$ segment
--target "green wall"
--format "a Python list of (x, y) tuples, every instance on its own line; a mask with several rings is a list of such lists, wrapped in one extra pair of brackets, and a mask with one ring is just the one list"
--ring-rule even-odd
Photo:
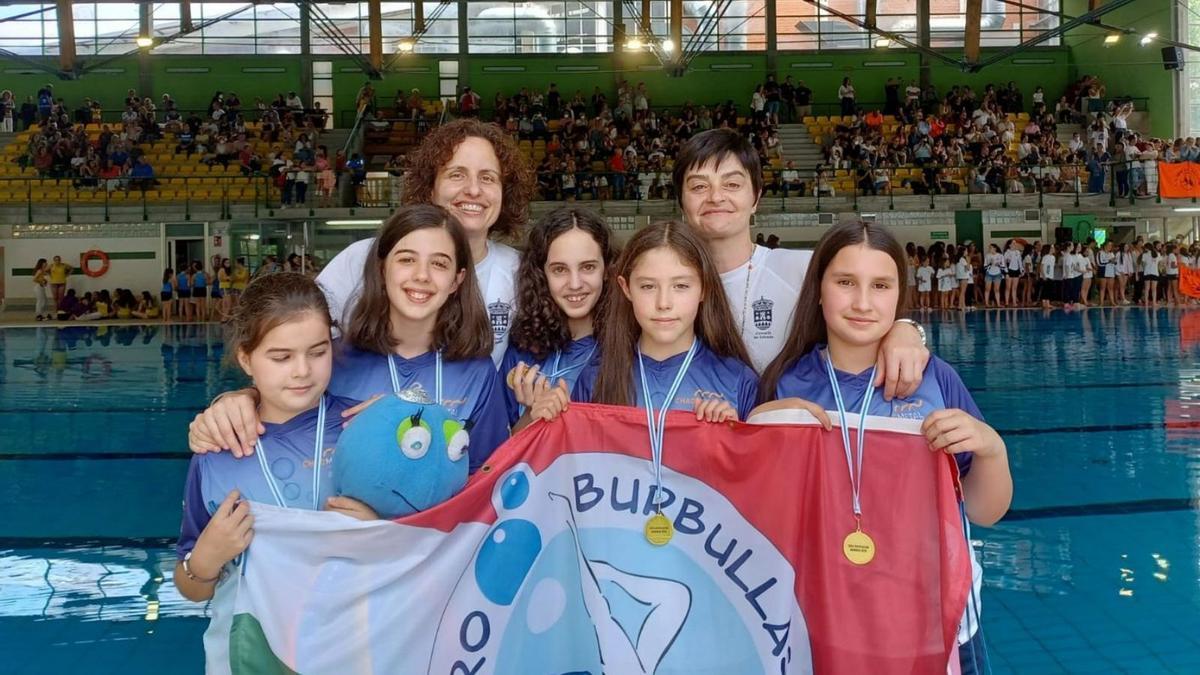
[[(1163, 69), (1159, 43), (1144, 47), (1139, 44), (1139, 36), (1153, 31), (1164, 37), (1174, 37), (1174, 0), (1137, 0), (1122, 8), (1108, 13), (1100, 18), (1101, 22), (1134, 30), (1138, 35), (1125, 35), (1115, 46), (1105, 46), (1103, 37), (1109, 33), (1097, 27), (1081, 26), (1063, 37), (1071, 55), (1071, 75), (1074, 80), (1085, 74), (1095, 75), (1107, 84), (1107, 96), (1149, 97), (1151, 132), (1154, 136), (1171, 137), (1175, 135), (1175, 72)], [(1088, 0), (1064, 0), (1063, 10), (1066, 15), (1077, 16), (1087, 12)], [(1185, 59), (1195, 56), (1195, 52), (1185, 52)]]
[[(182, 110), (206, 109), (214, 91), (236, 92), (247, 106), (252, 106), (256, 96), (269, 101), (277, 94), (301, 90), (302, 76), (299, 58), (292, 56), (202, 56), (152, 55), (148, 62), (156, 100), (163, 93), (170, 93)], [(31, 69), (27, 64), (0, 57), (0, 88), (11, 89), (19, 100), (35, 93), (46, 82), (52, 83), (56, 96), (63, 97), (72, 108), (85, 97), (99, 99), (106, 110), (120, 111), (127, 89), (139, 89), (139, 65), (136, 57), (124, 57), (103, 65), (100, 72), (90, 72), (75, 80), (62, 80), (48, 73)], [(429, 57), (416, 57), (398, 65), (381, 80), (373, 83), (377, 91), (389, 104), (397, 89), (409, 90), (416, 86), (429, 96), (436, 96), (438, 83), (437, 60)], [(352, 110), (358, 90), (367, 79), (350, 58), (333, 56), (319, 57), (314, 60), (332, 60), (335, 110)], [(46, 64), (57, 67), (57, 60), (43, 59)]]
[[(568, 99), (577, 88), (589, 95), (596, 84), (612, 95), (618, 78), (647, 83), (653, 105), (712, 104), (731, 98), (745, 110), (754, 84), (764, 80), (769, 62), (767, 53), (706, 54), (694, 59), (686, 76), (673, 78), (648, 54), (615, 53), (569, 55), (465, 56), (460, 80), (478, 90), (488, 108), (496, 91), (512, 94), (523, 86), (542, 90), (552, 80)], [(1085, 73), (1097, 74), (1109, 84), (1109, 94), (1149, 97), (1153, 133), (1165, 136), (1174, 134), (1174, 74), (1163, 70), (1157, 47), (1141, 48), (1135, 36), (1127, 36), (1115, 47), (1105, 48), (1102, 29), (1085, 25), (1066, 35), (1063, 47), (1033, 48), (975, 73), (965, 73), (955, 66), (936, 62), (931, 67), (931, 78), (940, 93), (957, 84), (981, 88), (988, 83), (1019, 82), (1028, 103), (1034, 86), (1043, 85), (1049, 101), (1055, 100), (1072, 80)], [(151, 54), (149, 68), (155, 96), (170, 92), (184, 109), (204, 109), (214, 90), (236, 91), (248, 105), (258, 96), (269, 99), (278, 93), (302, 89), (299, 59), (293, 56), (195, 56)], [(788, 75), (811, 86), (820, 113), (827, 113), (836, 102), (836, 89), (845, 75), (853, 78), (862, 103), (881, 103), (884, 83), (890, 76), (909, 80), (919, 77), (919, 56), (914, 52), (898, 49), (821, 52), (781, 52), (775, 56), (776, 73), (781, 80)], [(84, 97), (99, 98), (107, 110), (119, 110), (126, 89), (139, 87), (138, 58), (125, 56), (78, 80), (64, 81), (39, 71), (28, 72), (27, 64), (0, 57), (0, 88), (12, 89), (21, 100), (49, 80), (72, 107)], [(406, 92), (417, 86), (427, 98), (438, 95), (439, 61), (455, 57), (412, 54), (389, 59), (385, 79), (373, 83), (383, 105), (389, 105), (397, 90)], [(1139, 0), (1102, 18), (1108, 23), (1172, 36), (1172, 0)], [(315, 56), (333, 62), (334, 107), (340, 123), (353, 107), (356, 94), (366, 78), (349, 57)], [(1086, 11), (1087, 0), (1064, 0), (1064, 12), (1072, 16)], [(959, 59), (961, 51), (947, 50), (948, 54)], [(984, 49), (984, 58), (996, 51)]]
[[(552, 81), (567, 98), (580, 88), (587, 97), (598, 83), (611, 97), (619, 77), (646, 84), (654, 106), (677, 106), (687, 101), (708, 105), (731, 99), (744, 109), (749, 103), (751, 90), (767, 75), (767, 53), (699, 55), (683, 77), (673, 77), (648, 54), (505, 55), (469, 56), (461, 74), (463, 82), (473, 86), (489, 108), (497, 90), (511, 94), (524, 86), (543, 90)], [(214, 90), (235, 91), (249, 107), (257, 95), (267, 99), (301, 88), (300, 61), (293, 56), (212, 56), (150, 55), (150, 75), (156, 97), (168, 91), (183, 109), (205, 109)], [(896, 48), (868, 52), (780, 53), (776, 59), (777, 76), (803, 80), (813, 89), (815, 103), (834, 106), (841, 77), (852, 76), (863, 104), (883, 102), (883, 85), (889, 77), (911, 79), (919, 77), (919, 56)], [(44, 82), (54, 83), (54, 92), (72, 106), (84, 97), (99, 98), (105, 110), (119, 110), (127, 89), (138, 89), (138, 59), (133, 56), (109, 62), (102, 72), (90, 72), (75, 80), (63, 80), (39, 71), (26, 74), (29, 66), (0, 58), (1, 84), (19, 97), (33, 94)], [(956, 84), (982, 85), (1017, 79), (1028, 96), (1036, 83), (1044, 85), (1048, 95), (1067, 87), (1070, 59), (1065, 48), (1038, 49), (972, 74), (939, 63), (931, 68), (932, 81), (941, 92)], [(397, 90), (407, 92), (415, 86), (428, 98), (438, 92), (438, 56), (413, 54), (391, 61), (383, 79), (373, 83), (384, 107), (389, 105)], [(334, 108), (339, 111), (353, 109), (355, 96), (367, 79), (351, 59), (330, 55), (334, 85)]]
[[(104, 72), (96, 72), (78, 80), (62, 81), (52, 74), (32, 69), (23, 63), (0, 57), (0, 89), (10, 89), (19, 103), (32, 96), (46, 83), (50, 83), (57, 95), (63, 97), (69, 106), (74, 107), (86, 97), (100, 100), (107, 108), (118, 109), (128, 88), (138, 88), (138, 64), (135, 58), (118, 59), (103, 66)], [(49, 58), (41, 61), (50, 66), (57, 68), (57, 59)]]

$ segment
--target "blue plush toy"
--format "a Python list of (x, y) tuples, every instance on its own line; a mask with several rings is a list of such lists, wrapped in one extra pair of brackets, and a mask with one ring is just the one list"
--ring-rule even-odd
[(396, 518), (430, 508), (448, 499), (460, 491), (467, 481), (469, 436), (463, 423), (453, 418), (440, 406), (424, 406), (408, 402), (393, 394), (381, 399), (356, 416), (340, 436), (332, 461), (333, 494), (350, 497), (367, 504), (382, 518)]

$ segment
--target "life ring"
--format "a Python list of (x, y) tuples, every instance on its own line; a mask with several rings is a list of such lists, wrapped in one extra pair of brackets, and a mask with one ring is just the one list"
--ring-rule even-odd
[[(105, 252), (97, 249), (93, 249), (84, 253), (81, 257), (81, 262), (82, 270), (86, 276), (94, 278), (101, 277), (108, 271), (110, 264), (109, 258)], [(94, 271), (90, 266), (90, 261), (97, 258), (100, 262), (100, 267)]]

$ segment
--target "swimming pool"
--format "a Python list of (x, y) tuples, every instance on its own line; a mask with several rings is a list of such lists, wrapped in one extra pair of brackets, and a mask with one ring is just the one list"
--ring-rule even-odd
[[(934, 351), (957, 368), (983, 410), (1008, 441), (1016, 492), (1012, 513), (994, 529), (975, 528), (985, 566), (984, 627), (995, 672), (1200, 672), (1200, 312), (1093, 309), (1085, 313), (1044, 315), (1032, 311), (953, 313), (925, 318)], [(186, 455), (186, 422), (215, 395), (240, 383), (236, 375), (221, 369), (220, 330), (211, 326), (0, 328), (0, 480), (4, 517), (0, 519), (0, 640), (6, 672), (202, 673), (203, 607), (181, 600), (170, 581)]]

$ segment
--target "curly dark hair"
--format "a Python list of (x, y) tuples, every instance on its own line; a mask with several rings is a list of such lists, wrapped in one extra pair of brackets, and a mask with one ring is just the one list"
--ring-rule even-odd
[(559, 207), (546, 214), (529, 230), (527, 245), (522, 256), (517, 273), (517, 309), (510, 338), (512, 344), (539, 360), (571, 343), (571, 338), (566, 315), (552, 297), (544, 269), (551, 244), (561, 235), (573, 229), (579, 229), (591, 235), (599, 247), (605, 268), (604, 283), (597, 302), (592, 311), (593, 333), (598, 332), (600, 319), (604, 316), (612, 284), (609, 272), (616, 257), (610, 230), (601, 216), (589, 210), (577, 207)]
[(435, 183), (444, 165), (451, 160), (456, 149), (467, 137), (479, 137), (491, 143), (496, 154), (502, 174), (502, 206), (498, 218), (489, 230), (489, 234), (512, 239), (518, 235), (526, 222), (530, 201), (534, 193), (535, 183), (533, 171), (513, 140), (501, 127), (472, 118), (462, 118), (433, 129), (410, 156), (406, 170), (402, 204), (407, 205), (432, 203)]

